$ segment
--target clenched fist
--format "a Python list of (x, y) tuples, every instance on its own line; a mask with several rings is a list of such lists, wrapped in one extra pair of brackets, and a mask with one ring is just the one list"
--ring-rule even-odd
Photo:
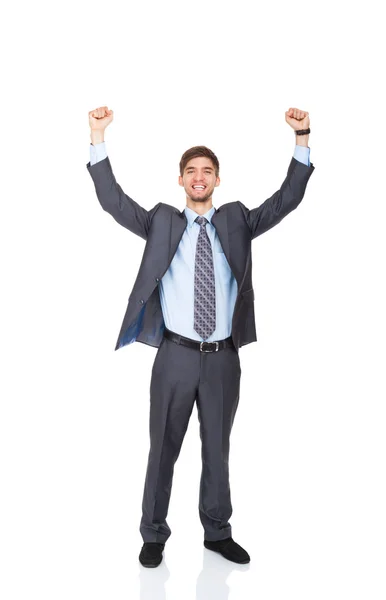
[(295, 130), (308, 129), (310, 122), (309, 113), (305, 111), (295, 108), (290, 108), (285, 114), (285, 119), (288, 124)]
[(103, 106), (93, 110), (88, 113), (89, 117), (89, 124), (92, 131), (103, 131), (110, 124), (113, 119), (113, 110), (108, 110), (107, 106)]

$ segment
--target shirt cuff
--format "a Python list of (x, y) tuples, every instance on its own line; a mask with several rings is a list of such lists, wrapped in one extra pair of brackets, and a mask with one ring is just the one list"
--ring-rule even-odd
[(101, 142), (94, 145), (90, 143), (90, 165), (92, 165), (106, 158), (107, 157), (107, 153), (106, 149), (105, 142)]
[(294, 158), (310, 167), (310, 149), (308, 146), (304, 146), (296, 145), (295, 148), (294, 154)]

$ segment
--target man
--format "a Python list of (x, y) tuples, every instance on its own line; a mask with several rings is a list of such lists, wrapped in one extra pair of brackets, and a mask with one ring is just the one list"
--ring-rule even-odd
[[(296, 141), (295, 152), (280, 189), (258, 207), (250, 210), (239, 201), (227, 203), (216, 210), (212, 204), (212, 193), (220, 183), (218, 158), (205, 146), (190, 147), (181, 157), (179, 183), (186, 193), (186, 206), (183, 212), (161, 201), (148, 211), (124, 193), (114, 176), (105, 148), (104, 130), (113, 119), (113, 111), (104, 106), (88, 112), (91, 131), (90, 161), (87, 165), (100, 205), (121, 225), (146, 240), (142, 262), (125, 313), (115, 350), (137, 341), (158, 348), (152, 371), (150, 390), (150, 448), (143, 497), (140, 530), (144, 542), (139, 557), (141, 564), (149, 568), (160, 564), (165, 544), (171, 533), (166, 520), (170, 499), (174, 466), (179, 455), (193, 406), (197, 402), (202, 448), (202, 471), (200, 485), (199, 514), (204, 530), (204, 546), (237, 563), (250, 562), (249, 554), (233, 540), (229, 519), (232, 513), (228, 467), (230, 434), (239, 399), (240, 369), (239, 348), (256, 340), (252, 276), (251, 241), (277, 224), (301, 202), (314, 167), (309, 161), (309, 113), (292, 107), (285, 114), (285, 120), (295, 131)], [(186, 534), (190, 531), (187, 521)]]

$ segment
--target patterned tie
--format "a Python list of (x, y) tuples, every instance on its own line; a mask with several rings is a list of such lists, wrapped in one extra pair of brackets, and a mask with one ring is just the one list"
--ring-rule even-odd
[(200, 226), (200, 230), (197, 242), (195, 261), (194, 292), (194, 330), (205, 340), (212, 334), (216, 326), (215, 278), (214, 274), (212, 250), (210, 241), (205, 228), (208, 221), (205, 217), (199, 216), (195, 220)]

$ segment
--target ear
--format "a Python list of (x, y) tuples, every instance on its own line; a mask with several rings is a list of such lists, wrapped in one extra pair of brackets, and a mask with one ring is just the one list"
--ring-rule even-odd
[(217, 178), (216, 176), (216, 180), (215, 187), (216, 187), (220, 185), (220, 180), (221, 182), (219, 175)]
[(180, 175), (178, 178), (178, 182), (180, 186), (183, 186), (183, 179)]

